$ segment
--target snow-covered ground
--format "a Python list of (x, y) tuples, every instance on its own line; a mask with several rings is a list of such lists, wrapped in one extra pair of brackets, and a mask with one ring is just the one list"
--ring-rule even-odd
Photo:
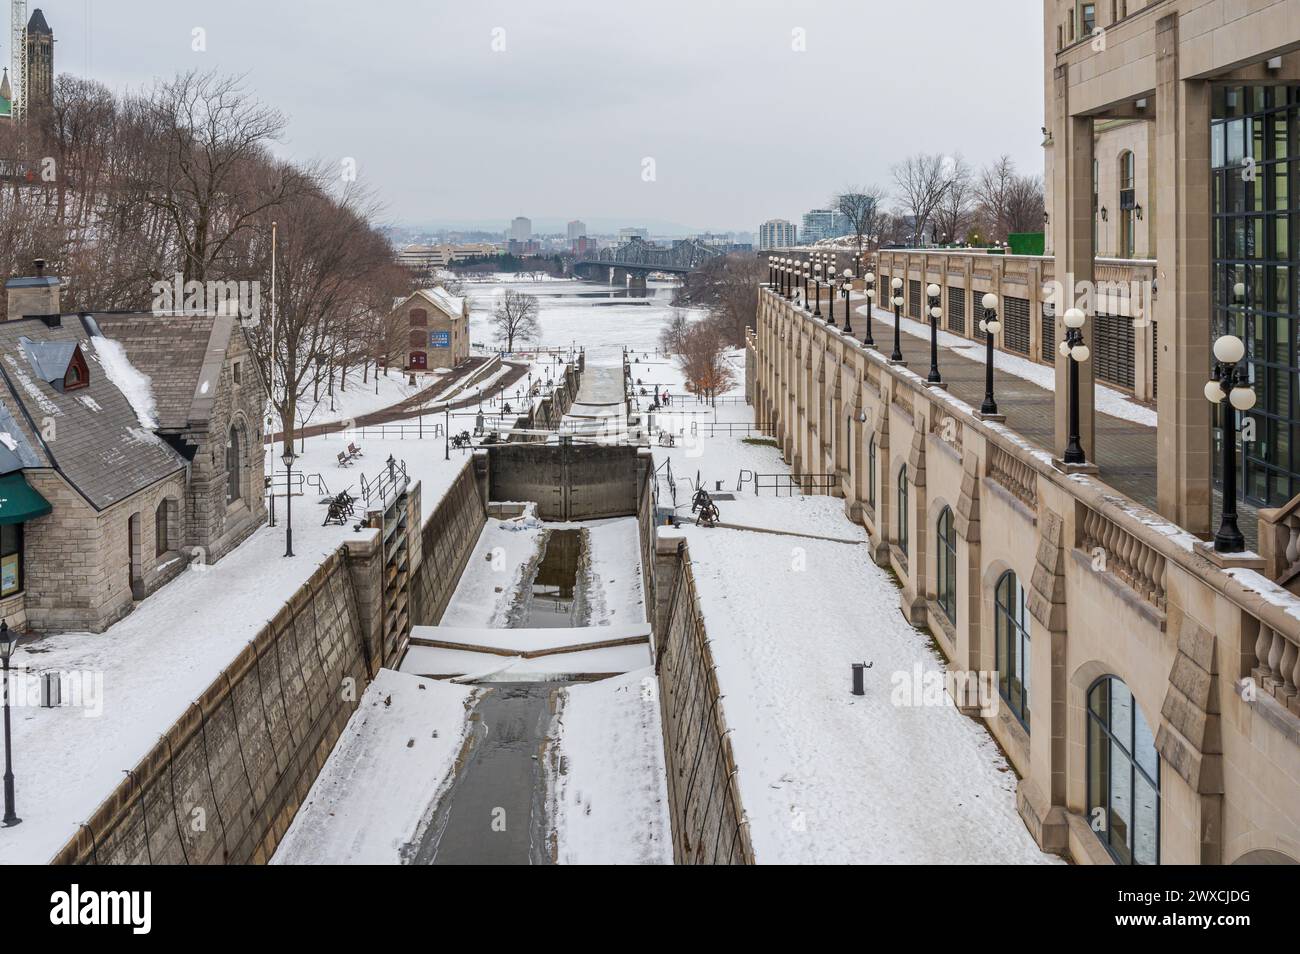
[[(759, 863), (1050, 863), (1056, 859), (1039, 851), (1016, 811), (1017, 778), (982, 725), (960, 713), (944, 695), (938, 704), (912, 704), (945, 667), (928, 638), (901, 617), (897, 588), (861, 546), (751, 532), (684, 528), (701, 598), (738, 767), (738, 781)], [(851, 696), (850, 663), (870, 662), (865, 697)], [(796, 509), (804, 503), (797, 498), (783, 502)]]
[(466, 713), (475, 692), (467, 687), (415, 677), (383, 669), (371, 683), (272, 859), (272, 864), (400, 864), (407, 860), (442, 791), (449, 781), (466, 736)]
[(345, 388), (336, 381), (332, 398), (323, 384), (318, 398), (314, 400), (310, 388), (303, 404), (299, 406), (298, 426), (305, 427), (348, 420), (396, 405), (419, 391), (436, 384), (436, 377), (432, 375), (418, 376), (415, 387), (409, 385), (409, 376), (398, 369), (391, 369), (376, 376), (371, 372), (366, 382), (362, 382), (362, 368), (349, 369)]
[(561, 769), (551, 781), (559, 863), (569, 864), (672, 864), (672, 845), (657, 683), (652, 667), (595, 683), (565, 688), (556, 727), (560, 739)]
[[(1156, 410), (1134, 402), (1128, 395), (1096, 382), (1095, 387), (1095, 405), (1097, 411), (1117, 418), (1151, 427), (1157, 426)], [(1055, 369), (998, 349), (994, 349), (994, 369), (1030, 382), (1049, 391), (1055, 391)], [(939, 344), (966, 358), (984, 364), (986, 353), (986, 344), (940, 330), (938, 336)], [(899, 327), (905, 334), (929, 340), (930, 329), (928, 324), (904, 317)], [(892, 312), (876, 307), (874, 313), (876, 319), (892, 326), (894, 319)], [(855, 314), (866, 317), (867, 307), (865, 303), (855, 309)]]

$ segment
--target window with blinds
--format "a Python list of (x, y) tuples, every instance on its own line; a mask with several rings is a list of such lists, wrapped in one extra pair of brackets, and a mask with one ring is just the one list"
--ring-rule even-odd
[(1030, 313), (1029, 300), (1004, 296), (1003, 301), (1004, 314), (1003, 319), (1003, 344), (1006, 349), (1026, 355), (1030, 354)]
[(1054, 306), (1049, 302), (1043, 304), (1041, 319), (1041, 356), (1043, 361), (1054, 364), (1056, 357), (1055, 322)]
[(1094, 316), (1091, 350), (1095, 376), (1099, 379), (1129, 389), (1134, 388), (1135, 334), (1132, 320), (1126, 317), (1098, 314)]
[(949, 330), (964, 335), (966, 326), (966, 289), (949, 287), (948, 292), (948, 324)]

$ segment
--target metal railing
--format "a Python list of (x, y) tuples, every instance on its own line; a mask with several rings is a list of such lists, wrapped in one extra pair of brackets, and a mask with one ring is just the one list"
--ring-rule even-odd
[(840, 487), (840, 478), (834, 474), (806, 474), (797, 476), (792, 474), (751, 474), (755, 495), (760, 495), (763, 490), (772, 490), (776, 496), (781, 496), (783, 491), (789, 496), (793, 496), (797, 493), (803, 495), (829, 494)]
[(444, 434), (444, 426), (441, 422), (437, 423), (431, 422), (426, 424), (422, 421), (359, 426), (345, 431), (345, 435), (361, 440), (415, 440), (433, 438), (442, 438)]
[(360, 489), (368, 507), (378, 503), (383, 509), (404, 491), (409, 482), (405, 461), (397, 461), (390, 457), (377, 476), (368, 480), (363, 473), (360, 478)]

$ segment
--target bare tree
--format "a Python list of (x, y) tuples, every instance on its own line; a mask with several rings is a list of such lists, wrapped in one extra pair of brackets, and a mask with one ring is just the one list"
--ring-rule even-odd
[(876, 186), (863, 187), (855, 186), (847, 189), (836, 196), (833, 204), (835, 209), (847, 218), (852, 227), (856, 259), (861, 259), (864, 248), (877, 235), (885, 194), (884, 190)]
[(700, 397), (712, 398), (734, 386), (736, 379), (735, 371), (726, 359), (726, 344), (725, 332), (714, 318), (691, 324), (684, 337), (678, 361), (683, 372), (688, 390)]
[(926, 228), (930, 223), (945, 196), (951, 181), (952, 161), (943, 155), (918, 153), (893, 166), (893, 175), (901, 210), (910, 219), (912, 244), (917, 247), (922, 244)]
[(959, 242), (965, 234), (972, 220), (973, 206), (973, 183), (971, 169), (961, 156), (955, 156), (949, 168), (949, 178), (948, 185), (934, 213), (934, 221), (942, 242)]
[(682, 351), (690, 325), (690, 322), (684, 310), (674, 309), (668, 324), (662, 329), (659, 340), (660, 348), (668, 355), (680, 355)]
[(147, 201), (163, 212), (170, 221), (178, 248), (184, 280), (206, 281), (209, 270), (241, 232), (252, 228), (263, 212), (275, 206), (303, 184), (295, 166), (268, 162), (267, 146), (282, 134), (286, 121), (281, 113), (260, 104), (245, 92), (239, 79), (192, 71), (156, 85), (145, 98), (145, 112), (157, 142), (148, 165), (137, 172), (138, 183)]
[(496, 333), (497, 340), (503, 343), (507, 352), (513, 352), (516, 340), (525, 341), (537, 338), (541, 332), (538, 317), (539, 307), (537, 297), (508, 288), (497, 302), (493, 315), (489, 320)]
[(760, 284), (766, 277), (766, 262), (752, 254), (717, 255), (686, 276), (684, 283), (676, 290), (674, 304), (704, 307), (721, 323), (719, 327), (729, 345), (743, 346), (745, 329), (756, 325), (756, 319)]
[(1043, 230), (1045, 203), (1043, 182), (1039, 176), (1015, 176), (1007, 192), (1006, 203), (1006, 224), (1008, 234), (1014, 232), (1037, 232)]
[(986, 238), (995, 241), (1004, 241), (1008, 233), (1008, 205), (1016, 174), (1015, 164), (1009, 156), (1005, 155), (982, 169), (975, 183), (974, 189), (986, 230)]

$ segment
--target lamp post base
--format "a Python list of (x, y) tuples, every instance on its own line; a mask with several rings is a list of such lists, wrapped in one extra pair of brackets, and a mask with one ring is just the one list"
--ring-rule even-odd
[(907, 367), (907, 361), (900, 358), (899, 360), (891, 357), (888, 361), (888, 365), (896, 367)]
[(949, 384), (945, 381), (939, 380), (941, 381), (927, 381), (927, 387), (934, 388), (945, 390), (949, 390)]
[(1098, 465), (1088, 462), (1076, 463), (1068, 462), (1060, 458), (1052, 458), (1052, 465), (1058, 470), (1066, 474), (1072, 475), (1076, 474), (1095, 475), (1099, 473)]
[(1004, 414), (993, 412), (987, 412), (980, 411), (975, 414), (978, 420), (995, 423), (1005, 423), (1006, 417)]
[(1266, 566), (1265, 560), (1257, 554), (1243, 548), (1235, 552), (1221, 552), (1216, 550), (1214, 542), (1204, 541), (1197, 541), (1194, 545), (1194, 550), (1199, 553), (1219, 568), (1227, 569), (1236, 568), (1258, 570), (1263, 571)]

